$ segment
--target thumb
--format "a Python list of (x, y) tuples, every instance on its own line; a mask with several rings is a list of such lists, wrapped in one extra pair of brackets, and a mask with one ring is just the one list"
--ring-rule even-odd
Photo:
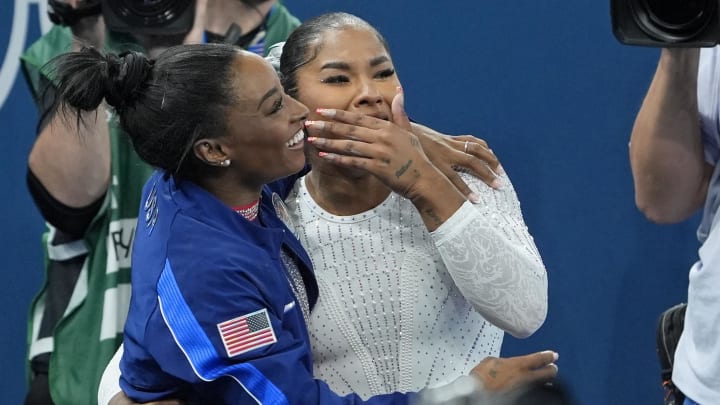
[(411, 130), (410, 122), (405, 110), (404, 105), (404, 93), (401, 86), (398, 85), (396, 94), (392, 101), (391, 107), (392, 117), (393, 117), (392, 121), (397, 125), (407, 130)]

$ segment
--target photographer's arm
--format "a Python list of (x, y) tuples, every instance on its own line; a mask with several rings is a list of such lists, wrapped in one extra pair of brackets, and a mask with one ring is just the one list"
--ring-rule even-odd
[(699, 55), (699, 49), (663, 48), (655, 75), (635, 121), (631, 136), (630, 159), (634, 180), (636, 205), (652, 222), (669, 223), (682, 221), (694, 213), (703, 204), (713, 168), (705, 162), (698, 109), (697, 90), (697, 78)]
[[(103, 196), (108, 188), (110, 177), (110, 147), (105, 108), (101, 106), (98, 110), (83, 114), (84, 123), (79, 131), (73, 120), (65, 120), (62, 114), (53, 114), (46, 124), (42, 125), (29, 156), (29, 168), (46, 189), (50, 195), (63, 204), (73, 208), (86, 207)], [(72, 28), (73, 35), (72, 50), (76, 51), (87, 45), (102, 48), (104, 41), (104, 24), (101, 16), (91, 16), (80, 19)], [(73, 7), (77, 7), (77, 0), (67, 2)]]

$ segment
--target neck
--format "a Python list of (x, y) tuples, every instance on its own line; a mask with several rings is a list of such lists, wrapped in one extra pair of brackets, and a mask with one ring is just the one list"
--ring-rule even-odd
[(306, 177), (306, 183), (309, 194), (317, 204), (325, 210), (335, 215), (345, 216), (358, 214), (369, 210), (377, 206), (387, 198), (391, 191), (375, 177), (367, 173), (351, 172), (340, 169), (336, 166), (330, 167), (321, 164), (315, 166)]
[(259, 199), (263, 185), (247, 185), (238, 181), (232, 180), (225, 176), (213, 178), (207, 178), (196, 182), (201, 186), (229, 207), (243, 207), (251, 204)]
[(210, 0), (207, 7), (205, 27), (207, 31), (224, 36), (233, 22), (242, 28), (242, 33), (249, 32), (260, 25), (275, 3), (274, 0), (266, 1), (255, 6), (250, 6), (238, 0)]

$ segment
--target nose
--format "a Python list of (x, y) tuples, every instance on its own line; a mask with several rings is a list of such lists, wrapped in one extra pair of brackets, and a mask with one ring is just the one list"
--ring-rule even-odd
[(359, 91), (354, 101), (355, 107), (366, 106), (373, 106), (382, 103), (384, 99), (380, 90), (377, 85), (371, 81), (364, 81), (360, 84)]
[(288, 98), (293, 105), (294, 105), (294, 109), (293, 113), (294, 121), (305, 121), (307, 118), (309, 113), (309, 109), (302, 103), (293, 98), (288, 96)]

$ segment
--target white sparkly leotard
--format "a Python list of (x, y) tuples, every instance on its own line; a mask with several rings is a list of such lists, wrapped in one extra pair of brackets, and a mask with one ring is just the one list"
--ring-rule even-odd
[(312, 259), (320, 288), (320, 298), (311, 314), (310, 331), (314, 360), (315, 377), (324, 380), (338, 393), (356, 392), (365, 398), (377, 394), (399, 391), (404, 392), (447, 383), (469, 372), (483, 357), (499, 355), (504, 330), (519, 337), (529, 336), (543, 323), (547, 309), (547, 281), (545, 269), (536, 247), (524, 223), (516, 194), (508, 178), (503, 175), (504, 188), (496, 192), (472, 176), (462, 175), (482, 200), (479, 204), (466, 203), (436, 231), (429, 233), (411, 201), (393, 193), (374, 209), (352, 216), (335, 216), (320, 208), (308, 194), (304, 180), (298, 181), (286, 202), (289, 208), (290, 224)]

